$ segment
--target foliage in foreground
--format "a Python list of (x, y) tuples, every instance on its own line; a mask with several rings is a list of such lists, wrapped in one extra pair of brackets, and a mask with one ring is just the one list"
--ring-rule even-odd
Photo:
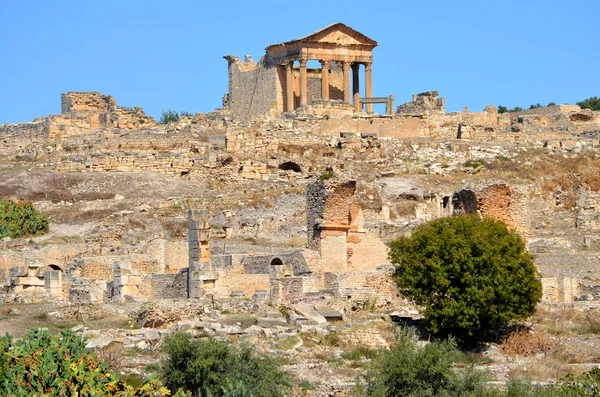
[(489, 338), (491, 334), (515, 319), (525, 319), (534, 313), (537, 302), (541, 299), (542, 290), (532, 255), (526, 251), (524, 242), (516, 232), (509, 230), (503, 222), (489, 219), (480, 220), (476, 215), (463, 215), (454, 217), (442, 218), (421, 226), (409, 237), (402, 237), (390, 243), (390, 259), (396, 265), (395, 279), (402, 293), (424, 308), (424, 321), (434, 336), (444, 338), (452, 335), (461, 346), (469, 346)]
[(172, 390), (181, 388), (192, 391), (194, 396), (203, 397), (284, 397), (289, 390), (292, 384), (287, 374), (281, 370), (279, 363), (273, 358), (257, 355), (250, 346), (232, 346), (224, 342), (211, 339), (194, 341), (187, 334), (176, 334), (166, 338), (163, 350), (168, 356), (160, 365), (159, 375)]
[(526, 380), (510, 380), (504, 391), (489, 384), (489, 373), (470, 366), (465, 367), (460, 364), (463, 353), (459, 351), (453, 339), (421, 345), (417, 343), (414, 333), (404, 330), (398, 333), (394, 346), (389, 350), (383, 350), (370, 362), (364, 382), (359, 381), (353, 392), (355, 397), (393, 397), (397, 396), (420, 397), (440, 396), (449, 397), (589, 397), (600, 395), (600, 368), (595, 368), (578, 377), (570, 376), (554, 384), (544, 385), (536, 385)]
[(30, 201), (22, 199), (15, 201), (4, 199), (0, 199), (0, 238), (8, 237), (13, 238), (31, 235), (43, 234), (48, 232), (49, 228), (49, 221), (47, 217), (35, 209)]
[[(96, 356), (88, 351), (83, 340), (70, 331), (64, 331), (58, 336), (50, 334), (47, 330), (36, 329), (31, 331), (20, 341), (15, 341), (8, 334), (0, 339), (0, 395), (9, 397), (26, 396), (85, 396), (150, 397), (171, 396), (170, 391), (154, 378), (148, 380), (140, 387), (135, 389), (108, 371), (108, 365), (98, 360)], [(173, 395), (181, 397), (186, 396), (182, 391)]]
[(356, 394), (362, 396), (378, 397), (407, 396), (415, 397), (426, 396), (482, 396), (493, 395), (494, 391), (486, 386), (487, 374), (470, 366), (462, 369), (455, 369), (454, 365), (461, 355), (454, 340), (450, 339), (445, 341), (429, 343), (423, 346), (418, 345), (414, 339), (414, 335), (404, 331), (397, 337), (395, 345), (389, 350), (385, 350), (372, 361), (368, 369), (363, 390), (358, 386)]

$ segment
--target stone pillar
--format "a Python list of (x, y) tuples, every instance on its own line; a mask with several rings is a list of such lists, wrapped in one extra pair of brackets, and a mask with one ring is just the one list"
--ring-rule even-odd
[(44, 281), (46, 292), (52, 295), (57, 296), (62, 296), (62, 271), (58, 270), (46, 270), (44, 274)]
[(353, 89), (353, 97), (354, 111), (357, 112), (361, 112), (360, 99), (359, 75), (359, 73), (360, 63), (354, 63), (352, 64)]
[(329, 61), (325, 60), (321, 60), (323, 61), (320, 61), (322, 68), (322, 99), (329, 99)]
[[(365, 64), (365, 97), (367, 98), (371, 98), (372, 96), (372, 62), (371, 64), (370, 62)], [(369, 103), (369, 104), (366, 105), (366, 109), (369, 114), (373, 111), (373, 105)]]
[(307, 82), (307, 60), (300, 60), (300, 106), (307, 105), (307, 89), (308, 91)]
[(190, 210), (188, 213), (188, 245), (189, 249), (188, 288), (188, 298), (197, 298), (203, 296), (203, 281), (205, 274), (211, 271), (209, 238), (210, 240), (210, 232), (209, 215), (206, 211)]
[(286, 95), (287, 107), (286, 112), (290, 112), (294, 110), (294, 101), (293, 78), (293, 62), (288, 62), (286, 65)]
[(351, 99), (350, 94), (350, 63), (344, 60), (343, 65), (343, 84), (344, 98), (344, 102), (349, 103), (350, 103)]

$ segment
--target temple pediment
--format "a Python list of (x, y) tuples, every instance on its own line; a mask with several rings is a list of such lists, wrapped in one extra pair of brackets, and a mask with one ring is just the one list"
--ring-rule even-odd
[(342, 23), (337, 23), (321, 29), (304, 37), (295, 39), (281, 44), (275, 44), (267, 47), (267, 49), (283, 45), (288, 46), (295, 44), (301, 45), (304, 43), (308, 44), (311, 43), (332, 44), (342, 46), (364, 46), (373, 47), (377, 46), (377, 42), (371, 39), (359, 32)]

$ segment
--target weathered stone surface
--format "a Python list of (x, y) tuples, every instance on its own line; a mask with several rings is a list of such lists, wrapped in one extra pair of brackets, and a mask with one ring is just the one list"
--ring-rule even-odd
[(316, 311), (313, 306), (305, 303), (298, 303), (293, 306), (296, 311), (311, 322), (317, 324), (323, 324), (327, 323), (327, 319)]

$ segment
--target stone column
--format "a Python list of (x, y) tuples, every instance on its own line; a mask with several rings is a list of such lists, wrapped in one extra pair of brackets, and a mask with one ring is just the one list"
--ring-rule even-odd
[(307, 60), (300, 60), (300, 106), (307, 105), (307, 88), (308, 90), (307, 83)]
[(320, 61), (322, 68), (322, 99), (329, 99), (329, 61), (325, 60), (321, 60), (323, 61)]
[(350, 103), (350, 63), (344, 60), (343, 65), (343, 82), (344, 98), (344, 102), (349, 103)]
[(358, 63), (354, 63), (352, 64), (353, 86), (353, 95), (354, 111), (357, 112), (361, 112), (360, 100), (359, 77), (359, 72), (360, 64)]
[(294, 100), (293, 79), (293, 61), (286, 63), (286, 97), (287, 107), (286, 112), (290, 112), (294, 110)]
[[(371, 64), (370, 62), (365, 64), (365, 97), (367, 98), (371, 98), (372, 96), (372, 62)], [(369, 103), (369, 104), (366, 105), (366, 109), (369, 114), (373, 111), (373, 105)]]

